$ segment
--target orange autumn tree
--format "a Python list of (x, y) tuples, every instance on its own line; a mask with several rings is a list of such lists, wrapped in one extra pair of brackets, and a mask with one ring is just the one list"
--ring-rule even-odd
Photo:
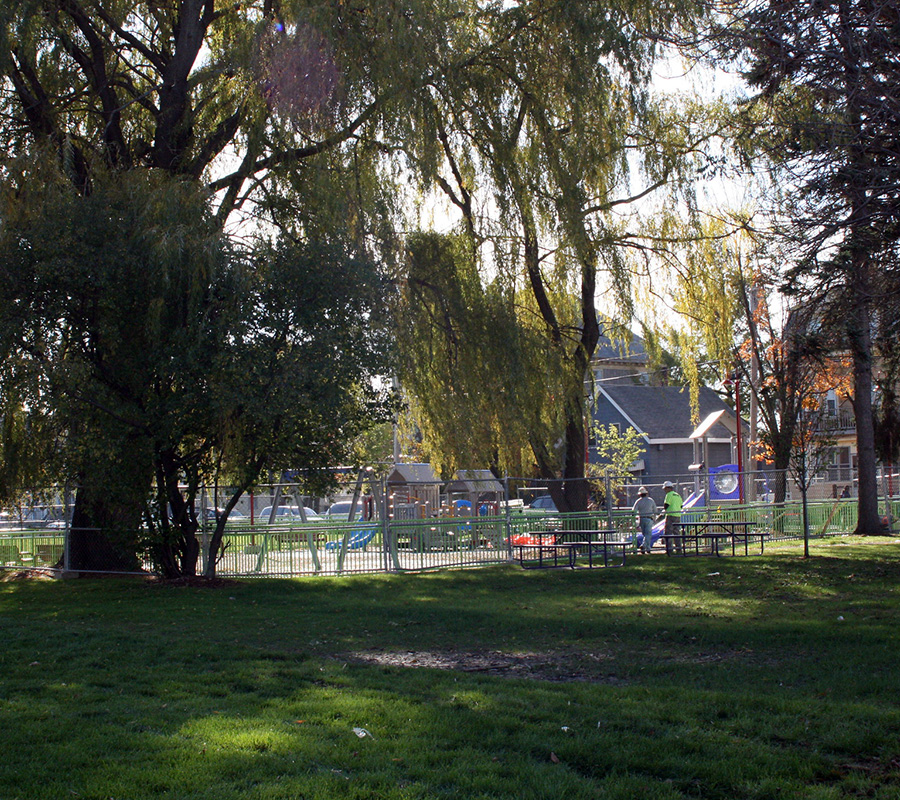
[(782, 322), (778, 322), (770, 307), (772, 287), (763, 274), (756, 273), (752, 289), (741, 281), (740, 292), (747, 324), (746, 339), (736, 348), (737, 366), (746, 379), (742, 383), (754, 397), (762, 425), (757, 451), (761, 458), (772, 464), (777, 476), (774, 488), (775, 503), (783, 502), (786, 496), (787, 476), (792, 471), (798, 483), (806, 483), (812, 463), (816, 463), (815, 475), (824, 464), (823, 459), (830, 459), (833, 445), (823, 413), (825, 398), (831, 390), (848, 399), (852, 384), (852, 374), (842, 355), (834, 355), (833, 343), (818, 322), (818, 309), (810, 304), (782, 309)]

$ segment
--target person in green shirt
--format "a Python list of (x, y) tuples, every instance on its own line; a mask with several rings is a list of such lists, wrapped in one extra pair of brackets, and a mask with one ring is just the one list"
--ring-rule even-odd
[(681, 535), (681, 515), (683, 500), (671, 481), (667, 481), (662, 485), (666, 493), (664, 498), (665, 526), (665, 537), (667, 555), (671, 555), (674, 547), (675, 554), (679, 555), (683, 554), (683, 539)]

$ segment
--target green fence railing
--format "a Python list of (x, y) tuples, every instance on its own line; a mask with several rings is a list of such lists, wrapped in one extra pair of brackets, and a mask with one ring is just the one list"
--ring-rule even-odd
[(0, 568), (52, 568), (61, 563), (65, 545), (65, 531), (61, 530), (50, 532), (45, 529), (40, 530), (4, 531), (0, 532)]
[[(511, 513), (507, 516), (481, 516), (341, 523), (249, 524), (242, 522), (228, 525), (216, 572), (226, 577), (328, 575), (387, 572), (412, 572), (448, 568), (464, 568), (509, 562), (515, 545), (565, 535), (566, 531), (615, 530), (621, 538), (629, 539), (636, 532), (633, 512), (627, 509), (571, 514), (545, 514)], [(686, 512), (685, 518), (751, 522), (774, 540), (803, 539), (802, 506), (798, 500), (779, 504), (728, 505), (703, 507)], [(48, 569), (63, 565), (66, 531), (59, 529), (0, 529), (0, 569)], [(809, 502), (810, 536), (817, 537), (852, 532), (857, 524), (855, 500)], [(887, 521), (900, 520), (900, 499), (882, 503), (881, 510)], [(201, 544), (206, 542), (212, 531), (208, 528), (201, 530)]]

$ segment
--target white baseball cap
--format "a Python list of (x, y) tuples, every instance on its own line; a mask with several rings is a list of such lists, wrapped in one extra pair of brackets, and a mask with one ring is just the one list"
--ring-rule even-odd
[(674, 486), (672, 482), (671, 481), (667, 481), (663, 483), (663, 488), (674, 488)]

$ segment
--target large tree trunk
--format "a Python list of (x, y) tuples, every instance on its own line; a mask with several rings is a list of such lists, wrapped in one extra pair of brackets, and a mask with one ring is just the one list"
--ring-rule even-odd
[(848, 164), (853, 179), (847, 194), (851, 206), (848, 221), (849, 292), (850, 306), (847, 322), (847, 334), (853, 362), (854, 393), (853, 400), (857, 437), (858, 477), (858, 534), (873, 535), (882, 532), (878, 508), (874, 431), (872, 357), (872, 306), (877, 280), (873, 258), (881, 243), (870, 218), (870, 193), (873, 189), (865, 179), (872, 174), (870, 159), (873, 154), (866, 148), (866, 110), (862, 103), (862, 76), (859, 55), (860, 42), (852, 11), (853, 3), (838, 3), (841, 25), (838, 36), (843, 53), (844, 95), (847, 100), (847, 119), (853, 135), (848, 146)]
[(773, 448), (773, 468), (774, 472), (773, 501), (774, 509), (773, 528), (776, 534), (780, 534), (784, 532), (786, 521), (784, 513), (787, 498), (788, 482), (792, 454), (791, 443), (793, 432), (793, 427), (788, 434), (782, 429), (777, 438), (780, 446)]
[(82, 474), (81, 484), (76, 492), (75, 504), (69, 532), (67, 568), (73, 571), (134, 572), (143, 569), (138, 553), (139, 547), (139, 534), (142, 517), (142, 505), (133, 497), (129, 499), (106, 485), (99, 485), (92, 482), (96, 475)]
[(872, 365), (871, 320), (870, 316), (868, 269), (864, 268), (857, 271), (859, 278), (853, 289), (853, 305), (848, 334), (853, 364), (854, 392), (853, 401), (856, 427), (858, 468), (858, 520), (856, 534), (873, 535), (883, 532), (878, 508), (874, 422), (872, 395), (873, 384)]
[(562, 487), (563, 491), (565, 509), (557, 503), (557, 508), (561, 511), (565, 510), (571, 512), (587, 510), (589, 498), (588, 486), (585, 477), (586, 458), (585, 449), (585, 430), (583, 410), (579, 413), (574, 408), (567, 421), (565, 434), (566, 444), (566, 451), (563, 476), (564, 480)]

